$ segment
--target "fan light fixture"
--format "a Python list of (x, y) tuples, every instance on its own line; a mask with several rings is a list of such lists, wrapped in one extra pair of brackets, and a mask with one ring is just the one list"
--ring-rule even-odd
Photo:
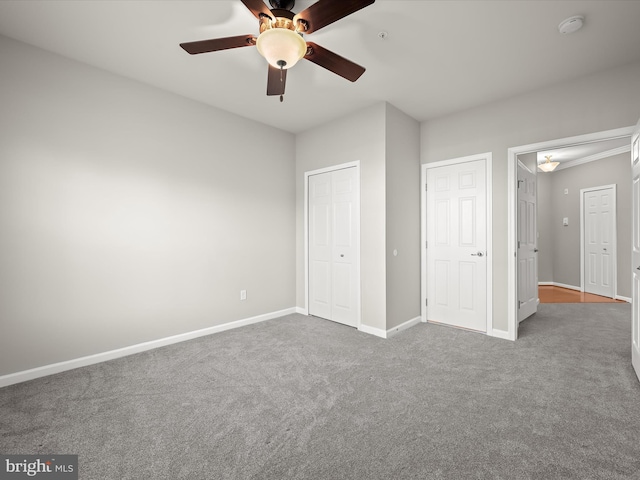
[(307, 50), (307, 45), (301, 35), (294, 31), (286, 28), (271, 28), (265, 30), (258, 36), (256, 44), (258, 51), (267, 61), (272, 66), (276, 68), (288, 69), (295, 65), (305, 54)]
[(539, 169), (545, 172), (550, 172), (554, 170), (559, 164), (559, 162), (550, 162), (551, 156), (550, 154), (549, 156), (545, 156), (546, 160), (546, 162), (544, 162), (538, 165)]
[(287, 71), (303, 58), (354, 83), (365, 72), (365, 68), (313, 42), (305, 42), (303, 35), (311, 34), (374, 3), (376, 0), (318, 0), (300, 12), (294, 13), (295, 0), (268, 0), (272, 8), (268, 8), (264, 0), (239, 0), (259, 21), (259, 35), (247, 34), (182, 43), (179, 46), (192, 55), (231, 49), (256, 46), (259, 52), (268, 62), (267, 88), (266, 95), (271, 96), (279, 96), (282, 103), (285, 90)]

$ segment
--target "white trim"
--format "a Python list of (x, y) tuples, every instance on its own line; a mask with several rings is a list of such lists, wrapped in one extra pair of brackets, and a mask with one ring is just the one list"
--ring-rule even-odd
[(364, 333), (369, 334), (382, 338), (387, 338), (386, 335), (387, 335), (386, 331), (375, 327), (367, 326), (369, 325), (360, 324), (358, 327), (358, 331), (360, 331)]
[(43, 366), (23, 371), (0, 376), (0, 388), (14, 384), (19, 383), (54, 374), (111, 360), (181, 342), (265, 321), (291, 314), (296, 313), (296, 307), (290, 308), (218, 325), (159, 339), (87, 356)]
[(574, 290), (579, 292), (583, 292), (582, 291), (581, 287), (577, 286), (570, 285), (557, 282), (539, 282), (539, 285), (554, 286), (567, 289)]
[(358, 330), (364, 333), (370, 334), (381, 338), (388, 339), (394, 336), (400, 332), (421, 323), (421, 318), (422, 317), (418, 316), (403, 323), (386, 331), (378, 328), (369, 326), (362, 324), (358, 327)]
[(581, 284), (580, 286), (581, 292), (585, 292), (585, 283), (584, 279), (585, 275), (584, 254), (584, 231), (585, 227), (584, 222), (584, 194), (588, 192), (611, 189), (613, 190), (613, 232), (612, 245), (613, 251), (612, 272), (613, 294), (611, 298), (615, 298), (617, 291), (617, 188), (616, 184), (607, 185), (580, 189), (580, 280)]
[(555, 284), (554, 282), (550, 281), (539, 281), (538, 284), (540, 286), (554, 286)]
[(508, 196), (507, 200), (508, 212), (508, 233), (507, 256), (508, 263), (507, 280), (507, 314), (508, 334), (509, 340), (515, 340), (517, 335), (517, 264), (516, 260), (517, 250), (517, 240), (516, 236), (517, 222), (516, 194), (517, 176), (517, 156), (521, 154), (530, 153), (559, 147), (563, 147), (622, 137), (630, 137), (633, 133), (635, 127), (626, 127), (611, 130), (576, 136), (508, 148), (507, 153), (507, 182)]
[(509, 336), (509, 332), (507, 331), (497, 329), (493, 329), (492, 332), (491, 336), (502, 339), (507, 340), (511, 340)]
[(574, 160), (567, 162), (562, 162), (558, 165), (554, 171), (557, 171), (573, 167), (595, 161), (611, 157), (619, 154), (626, 153), (631, 151), (631, 144), (623, 146), (617, 148), (595, 154), (579, 159)]
[(295, 313), (297, 313), (303, 315), (308, 316), (308, 310), (304, 308), (300, 307), (295, 307)]
[(426, 304), (427, 294), (427, 262), (426, 258), (427, 224), (426, 214), (427, 208), (426, 184), (427, 180), (427, 169), (442, 167), (480, 160), (485, 160), (486, 198), (486, 240), (487, 258), (486, 271), (487, 275), (486, 294), (486, 334), (490, 336), (500, 336), (494, 335), (493, 322), (493, 245), (492, 239), (493, 227), (493, 183), (492, 152), (478, 154), (447, 160), (423, 164), (421, 170), (421, 242), (420, 246), (421, 256), (421, 322), (427, 322), (427, 308)]
[(575, 290), (576, 291), (582, 292), (583, 290), (581, 287), (569, 285), (570, 284), (565, 284), (557, 282), (553, 282), (555, 286), (567, 289)]
[(532, 172), (530, 168), (521, 161), (518, 158), (518, 166), (529, 173), (534, 174), (534, 172)]
[(616, 295), (615, 298), (617, 300), (622, 300), (628, 303), (632, 303), (632, 298), (624, 296), (618, 295)]
[(400, 332), (421, 323), (421, 316), (418, 316), (405, 322), (397, 326), (386, 331), (386, 338), (390, 338), (394, 336)]
[(358, 217), (359, 221), (356, 226), (356, 244), (357, 248), (356, 263), (356, 277), (358, 282), (356, 296), (357, 319), (355, 327), (359, 329), (361, 322), (361, 288), (362, 283), (361, 274), (361, 246), (360, 242), (361, 222), (361, 188), (360, 161), (355, 161), (322, 168), (310, 171), (304, 172), (304, 222), (303, 226), (304, 232), (304, 267), (305, 297), (304, 314), (308, 316), (309, 308), (309, 275), (308, 266), (309, 262), (308, 233), (309, 228), (308, 207), (308, 184), (310, 176), (356, 167), (357, 188), (358, 190), (357, 199)]

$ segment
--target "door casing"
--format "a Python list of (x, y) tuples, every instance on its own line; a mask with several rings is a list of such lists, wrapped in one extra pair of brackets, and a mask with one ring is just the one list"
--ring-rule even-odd
[(426, 190), (428, 169), (459, 164), (479, 160), (485, 160), (486, 196), (486, 224), (487, 240), (486, 249), (487, 255), (486, 272), (487, 278), (486, 301), (486, 335), (491, 336), (498, 336), (493, 329), (493, 261), (492, 234), (492, 200), (493, 196), (492, 181), (492, 152), (485, 153), (424, 164), (421, 167), (421, 283), (421, 321), (427, 323), (427, 253), (426, 248), (428, 223), (427, 214), (427, 199)]

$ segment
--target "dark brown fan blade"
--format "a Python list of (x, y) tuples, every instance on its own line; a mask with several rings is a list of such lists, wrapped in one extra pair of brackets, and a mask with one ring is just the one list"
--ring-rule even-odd
[(274, 95), (284, 95), (285, 91), (286, 78), (287, 70), (282, 70), (273, 66), (269, 65), (268, 75), (267, 90), (267, 95), (271, 96)]
[(274, 18), (270, 10), (265, 3), (261, 0), (241, 0), (244, 5), (253, 13), (256, 18), (260, 19), (261, 14), (269, 17)]
[(304, 58), (344, 78), (354, 82), (365, 72), (365, 68), (354, 63), (349, 60), (334, 53), (312, 42), (307, 42), (308, 51)]
[(197, 54), (210, 52), (241, 47), (251, 46), (255, 45), (255, 38), (251, 35), (243, 35), (239, 36), (205, 40), (185, 43), (180, 44), (181, 47), (190, 54)]
[(376, 0), (320, 0), (295, 16), (295, 18), (300, 20), (305, 24), (306, 28), (303, 33), (311, 33), (316, 31), (359, 10), (374, 3)]

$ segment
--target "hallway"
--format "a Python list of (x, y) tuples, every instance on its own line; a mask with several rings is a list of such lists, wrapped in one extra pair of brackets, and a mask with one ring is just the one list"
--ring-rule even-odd
[(560, 287), (554, 286), (545, 286), (538, 286), (540, 303), (627, 303), (622, 300), (617, 300), (610, 298)]

